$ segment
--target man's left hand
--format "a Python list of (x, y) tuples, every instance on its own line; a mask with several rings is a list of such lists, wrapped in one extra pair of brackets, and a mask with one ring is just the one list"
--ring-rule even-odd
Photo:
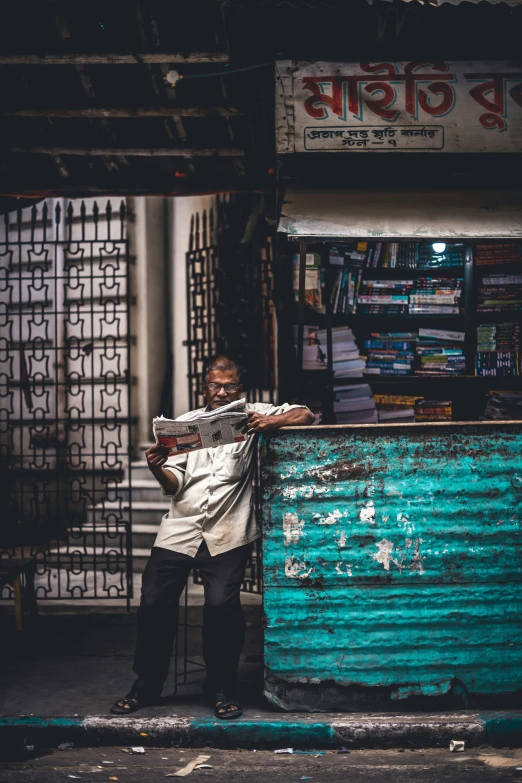
[(280, 424), (278, 420), (278, 416), (265, 415), (254, 411), (250, 411), (246, 413), (248, 417), (247, 432), (250, 434), (255, 433), (259, 433), (271, 430), (278, 429)]

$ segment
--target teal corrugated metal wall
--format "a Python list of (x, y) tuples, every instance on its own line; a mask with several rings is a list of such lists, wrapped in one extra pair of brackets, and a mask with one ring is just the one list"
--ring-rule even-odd
[[(344, 706), (339, 690), (357, 688), (369, 698), (377, 691), (385, 699), (447, 694), (456, 688), (467, 695), (511, 694), (522, 687), (522, 538), (521, 534), (522, 464), (522, 425), (480, 424), (464, 425), (288, 429), (263, 438), (262, 446), (266, 695), (281, 706), (318, 703), (324, 708)], [(309, 695), (323, 687), (323, 694)]]

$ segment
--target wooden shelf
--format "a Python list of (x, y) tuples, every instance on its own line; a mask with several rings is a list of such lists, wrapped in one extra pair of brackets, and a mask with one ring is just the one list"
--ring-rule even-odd
[(465, 384), (479, 387), (516, 389), (522, 389), (522, 376), (509, 376), (505, 377), (497, 376), (490, 377), (470, 375), (438, 376), (426, 376), (412, 375), (410, 376), (367, 376), (351, 379), (333, 377), (332, 381), (333, 385), (368, 384), (372, 386), (393, 385), (421, 385), (425, 384), (442, 386), (447, 385)]
[[(340, 316), (345, 318), (349, 318), (366, 322), (370, 320), (382, 320), (405, 321), (421, 320), (438, 321), (457, 320), (465, 318), (465, 313), (453, 314), (428, 314), (415, 314), (393, 315), (379, 314), (359, 315), (357, 314)], [(334, 318), (340, 317), (336, 315)]]
[[(426, 268), (413, 268), (399, 267), (391, 268), (387, 267), (383, 268), (379, 267), (362, 267), (363, 271), (363, 278), (368, 279), (404, 279), (424, 277), (463, 277), (464, 269), (464, 265), (459, 266)], [(343, 267), (331, 264), (330, 269), (341, 268)]]
[(509, 274), (511, 275), (522, 274), (522, 258), (520, 263), (511, 263), (487, 264), (481, 265), (475, 264), (474, 271), (477, 278), (483, 274), (489, 276), (490, 276), (496, 273), (505, 275)]
[(519, 322), (522, 318), (522, 310), (516, 311), (512, 310), (501, 312), (483, 312), (476, 310), (476, 318), (477, 326), (483, 323), (493, 323), (514, 322)]

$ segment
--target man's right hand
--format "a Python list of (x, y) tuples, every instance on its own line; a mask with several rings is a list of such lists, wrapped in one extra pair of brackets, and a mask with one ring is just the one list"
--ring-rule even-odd
[(159, 473), (167, 460), (169, 455), (169, 449), (161, 444), (155, 444), (145, 452), (149, 470), (154, 474)]

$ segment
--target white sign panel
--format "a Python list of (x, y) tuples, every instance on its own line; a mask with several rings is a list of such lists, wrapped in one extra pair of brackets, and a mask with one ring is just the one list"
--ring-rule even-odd
[(522, 64), (507, 62), (424, 62), (348, 63), (279, 61), (276, 65), (276, 138), (278, 153), (309, 152), (518, 152), (522, 151)]

